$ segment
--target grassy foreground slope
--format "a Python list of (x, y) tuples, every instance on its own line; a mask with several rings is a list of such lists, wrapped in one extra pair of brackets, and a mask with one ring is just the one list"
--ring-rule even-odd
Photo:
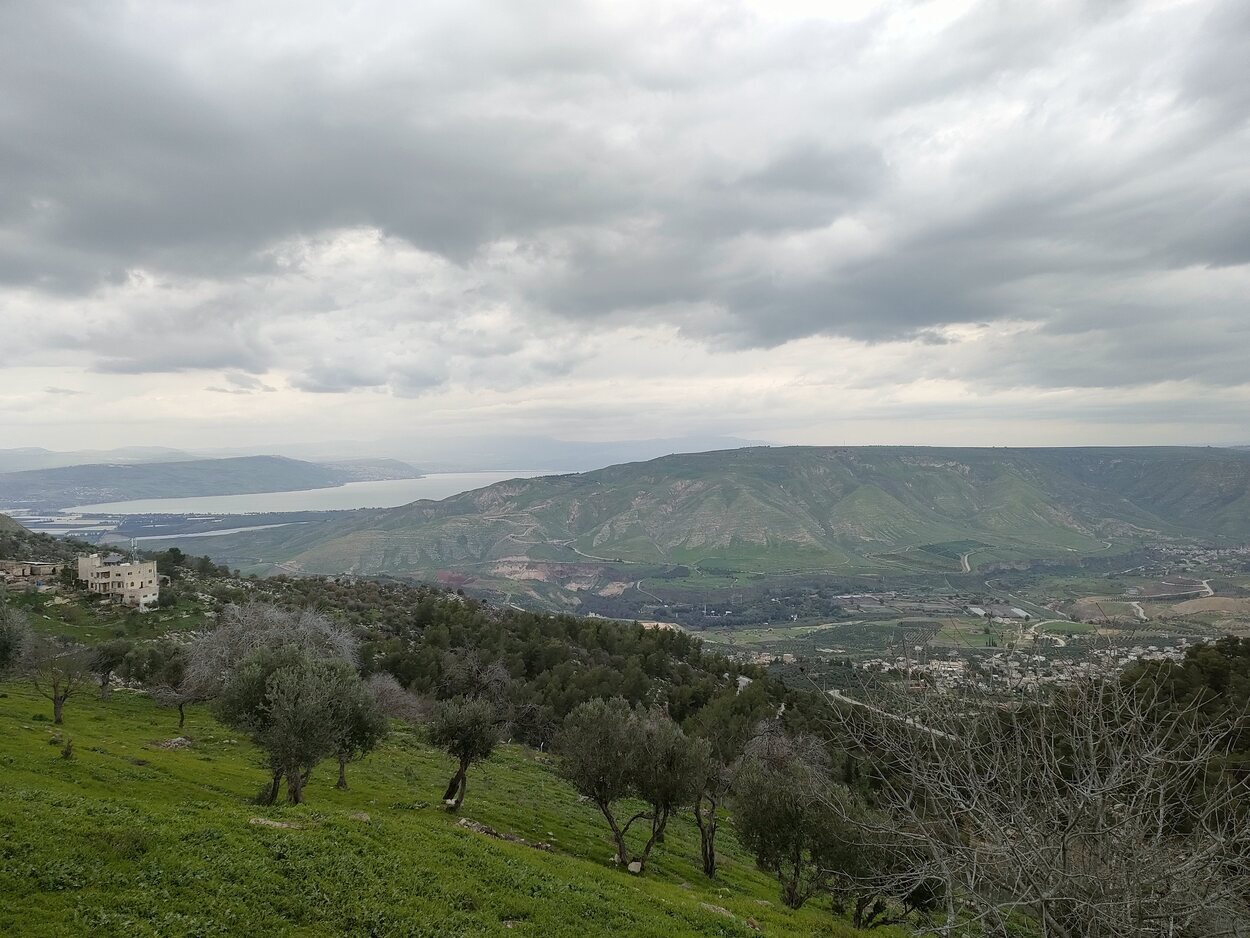
[[(526, 840), (552, 844), (551, 852), (466, 830), (436, 804), (452, 766), (410, 732), (397, 731), (379, 752), (349, 768), (350, 791), (336, 791), (329, 765), (313, 777), (306, 806), (261, 809), (247, 802), (263, 780), (254, 749), (199, 708), (189, 709), (186, 748), (161, 748), (179, 733), (174, 715), (137, 694), (119, 690), (105, 703), (88, 690), (68, 703), (63, 728), (42, 719), (49, 706), (21, 684), (0, 683), (0, 935), (428, 935), (659, 936), (856, 935), (821, 902), (792, 913), (778, 903), (776, 882), (754, 868), (725, 827), (723, 870), (714, 884), (698, 870), (698, 833), (688, 818), (676, 819), (645, 877), (635, 877), (610, 865), (610, 846), (600, 817), (553, 774), (546, 755), (511, 745), (471, 776), (463, 816)], [(62, 759), (63, 738), (73, 739), (75, 758)]]
[(1230, 450), (1169, 447), (1037, 449), (758, 447), (669, 457), (574, 475), (508, 481), (438, 502), (423, 501), (393, 509), (347, 513), (333, 520), (217, 538), (206, 547), (235, 566), (256, 568), (279, 563), (294, 571), (429, 576), (440, 570), (516, 579), (542, 579), (553, 564), (690, 565), (709, 572), (775, 573), (872, 571), (906, 569), (958, 572), (965, 563), (1094, 555), (1158, 537), (1250, 538), (1250, 455)]

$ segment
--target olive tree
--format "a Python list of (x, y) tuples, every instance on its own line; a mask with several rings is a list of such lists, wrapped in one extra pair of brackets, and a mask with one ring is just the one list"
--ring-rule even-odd
[(327, 616), (312, 609), (293, 610), (264, 602), (227, 606), (221, 613), (215, 628), (198, 637), (182, 652), (177, 674), (171, 670), (169, 677), (177, 677), (176, 683), (161, 683), (154, 688), (153, 695), (162, 705), (175, 706), (179, 709), (179, 727), (184, 724), (186, 704), (212, 700), (218, 697), (233, 674), (246, 659), (263, 650), (291, 649), (316, 660), (336, 660), (346, 662), (353, 670), (358, 662), (358, 642), (354, 636)]
[[(594, 803), (605, 818), (612, 833), (618, 862), (634, 873), (642, 873), (655, 845), (663, 839), (668, 822), (674, 812), (690, 802), (698, 782), (699, 755), (681, 730), (666, 714), (657, 710), (634, 710), (624, 698), (586, 701), (569, 714), (555, 741), (560, 773), (582, 795)], [(631, 827), (639, 821), (648, 821), (651, 831), (641, 851), (632, 855), (626, 837)], [(622, 822), (617, 816), (619, 801), (636, 797), (647, 806)]]
[(633, 794), (649, 806), (644, 818), (650, 822), (651, 833), (643, 848), (630, 865), (631, 871), (642, 872), (656, 844), (663, 841), (668, 822), (679, 809), (689, 804), (700, 780), (698, 772), (700, 764), (698, 753), (680, 727), (662, 710), (635, 711), (631, 752)]
[(834, 910), (848, 915), (856, 929), (867, 929), (908, 922), (914, 918), (925, 920), (936, 910), (943, 896), (941, 880), (927, 873), (924, 861), (905, 834), (893, 829), (888, 817), (873, 809), (849, 789), (838, 787), (831, 791), (838, 822), (838, 840), (824, 859), (830, 882)]
[(102, 643), (94, 647), (90, 660), (90, 669), (98, 675), (101, 699), (107, 699), (111, 692), (112, 675), (121, 668), (134, 647), (134, 643), (126, 639), (114, 639)]
[(633, 778), (630, 758), (633, 745), (633, 710), (623, 697), (609, 700), (597, 699), (585, 702), (569, 713), (562, 728), (555, 738), (553, 747), (559, 758), (558, 771), (577, 792), (595, 804), (609, 825), (616, 846), (618, 863), (628, 865), (630, 858), (625, 836), (629, 828), (641, 815), (636, 815), (623, 825), (617, 821), (616, 804), (632, 793)]
[(695, 782), (692, 809), (700, 834), (701, 862), (704, 873), (710, 878), (715, 877), (717, 869), (716, 838), (719, 826), (719, 810), (732, 787), (732, 769), (715, 752), (711, 743), (707, 739), (697, 738), (692, 741), (692, 750), (695, 767)]
[(747, 693), (724, 695), (713, 699), (688, 721), (687, 728), (695, 738), (693, 751), (696, 765), (696, 780), (692, 805), (693, 813), (700, 832), (701, 861), (704, 873), (710, 878), (715, 876), (717, 866), (716, 841), (720, 820), (719, 811), (731, 793), (734, 769), (746, 741), (768, 704), (761, 692), (748, 689)]
[(831, 803), (836, 794), (830, 777), (828, 753), (816, 739), (789, 736), (776, 725), (767, 726), (750, 741), (734, 780), (733, 819), (740, 841), (754, 855), (760, 867), (773, 873), (780, 880), (782, 901), (791, 908), (798, 908), (814, 895), (828, 888), (833, 880), (832, 867), (840, 845), (841, 820)]
[(456, 761), (457, 767), (449, 782), (443, 798), (448, 811), (457, 811), (463, 802), (467, 785), (467, 772), (471, 765), (489, 758), (501, 737), (502, 722), (498, 709), (488, 700), (458, 697), (435, 703), (429, 730), (430, 743), (444, 750)]
[(346, 767), (349, 762), (362, 759), (376, 748), (388, 736), (389, 726), (386, 713), (368, 685), (358, 681), (350, 686), (345, 703), (344, 728), (337, 753), (339, 772), (336, 787), (343, 790), (348, 788)]
[(65, 702), (78, 691), (89, 678), (90, 653), (81, 646), (45, 637), (37, 637), (27, 642), (22, 661), (23, 670), (37, 692), (52, 702), (55, 725), (63, 724), (63, 710)]
[(340, 751), (347, 730), (350, 705), (360, 680), (350, 665), (340, 659), (319, 659), (298, 648), (291, 646), (277, 650), (262, 648), (252, 653), (228, 677), (214, 705), (221, 722), (247, 732), (264, 752), (272, 781), (260, 800), (269, 805), (276, 800), (280, 783), (285, 776), (289, 802), (297, 804), (304, 800), (304, 786), (310, 773), (322, 760)]

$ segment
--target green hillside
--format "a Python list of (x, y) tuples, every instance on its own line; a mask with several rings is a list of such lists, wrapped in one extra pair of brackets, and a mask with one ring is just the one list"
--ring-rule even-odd
[(79, 541), (33, 532), (6, 514), (0, 514), (0, 560), (69, 561), (90, 550), (89, 545)]
[[(265, 776), (253, 747), (193, 707), (184, 730), (176, 729), (176, 714), (137, 694), (117, 690), (107, 703), (88, 690), (68, 702), (64, 727), (51, 726), (47, 701), (12, 681), (0, 687), (0, 935), (428, 935), (650, 936), (857, 935), (818, 900), (793, 913), (778, 902), (776, 881), (757, 871), (727, 830), (722, 834), (724, 860), (716, 883), (700, 873), (697, 829), (685, 816), (673, 822), (645, 877), (634, 877), (610, 864), (610, 841), (600, 816), (552, 773), (546, 755), (511, 745), (472, 774), (462, 816), (551, 850), (505, 841), (464, 828), (436, 805), (451, 768), (448, 759), (399, 727), (380, 751), (349, 769), (350, 790), (337, 791), (329, 767), (313, 776), (307, 805), (261, 808), (247, 803)], [(73, 739), (73, 759), (61, 757), (66, 739)], [(189, 741), (185, 748), (166, 748), (180, 734)]]
[[(1242, 541), (1250, 536), (1250, 454), (1227, 450), (1188, 448), (1019, 449), (760, 447), (662, 458), (580, 474), (508, 481), (438, 502), (421, 501), (395, 509), (350, 512), (332, 520), (214, 539), (208, 548), (237, 567), (331, 573), (346, 571), (424, 577), (457, 572), (479, 579), (568, 586), (589, 570), (609, 563), (625, 577), (631, 565), (690, 565), (705, 573), (867, 572), (901, 568), (958, 572), (965, 562), (982, 565), (999, 560), (1071, 558), (1113, 552), (1147, 540), (1188, 537)], [(941, 545), (969, 541), (968, 560)]]

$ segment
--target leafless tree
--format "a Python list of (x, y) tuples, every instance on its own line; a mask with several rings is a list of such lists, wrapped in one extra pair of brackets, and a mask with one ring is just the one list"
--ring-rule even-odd
[(39, 637), (27, 642), (21, 667), (37, 692), (52, 702), (55, 724), (63, 724), (63, 708), (66, 701), (90, 679), (90, 652), (82, 646), (64, 643), (47, 637)]
[(1028, 918), (1044, 938), (1187, 938), (1250, 935), (1250, 830), (1246, 780), (1220, 769), (1236, 727), (1204, 718), (1195, 707), (1172, 706), (1155, 686), (1093, 680), (1072, 685), (1048, 703), (1011, 701), (980, 694), (958, 696), (900, 691), (869, 706), (834, 701), (835, 728), (877, 766), (880, 801), (888, 822), (857, 820), (861, 833), (905, 842), (917, 866), (901, 875), (917, 882), (933, 878), (944, 884), (945, 917), (933, 929), (949, 936), (976, 927), (985, 935), (1006, 935), (1009, 920)]
[(512, 684), (511, 677), (501, 660), (484, 658), (474, 648), (444, 652), (442, 659), (442, 674), (437, 694), (442, 698), (461, 697), (472, 700), (485, 699), (502, 712), (506, 710), (507, 698)]
[(358, 641), (349, 631), (323, 614), (312, 609), (292, 610), (271, 604), (251, 603), (243, 605), (232, 605), (223, 610), (216, 628), (197, 639), (188, 649), (185, 670), (177, 691), (184, 702), (210, 699), (216, 696), (234, 668), (258, 649), (292, 647), (321, 659), (341, 659), (356, 667), (358, 663)]
[(387, 716), (415, 726), (424, 722), (429, 718), (429, 702), (404, 688), (391, 673), (382, 672), (371, 675), (366, 681), (367, 687), (377, 701), (382, 710)]

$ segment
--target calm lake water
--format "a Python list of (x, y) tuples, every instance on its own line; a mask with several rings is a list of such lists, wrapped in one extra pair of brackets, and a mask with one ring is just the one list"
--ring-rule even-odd
[(437, 500), (505, 480), (553, 474), (550, 470), (499, 470), (461, 473), (435, 473), (416, 479), (357, 482), (330, 488), (253, 494), (146, 499), (76, 506), (66, 512), (113, 514), (240, 514), (258, 512), (282, 512), (396, 507), (421, 499)]

